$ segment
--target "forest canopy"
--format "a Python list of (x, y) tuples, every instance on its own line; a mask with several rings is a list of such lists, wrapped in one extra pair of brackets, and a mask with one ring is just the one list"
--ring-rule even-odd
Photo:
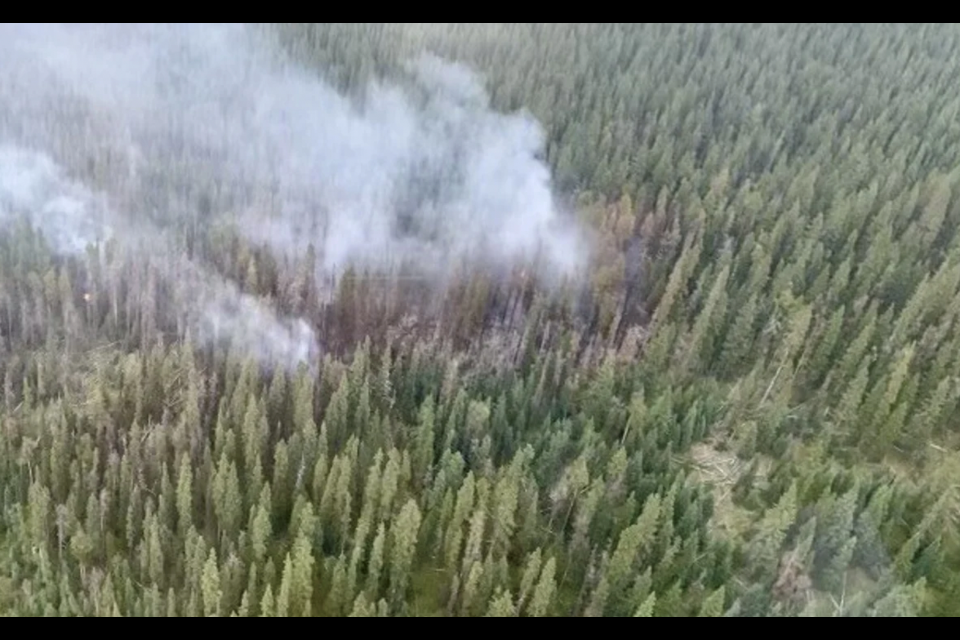
[[(8, 67), (0, 72), (0, 611), (7, 616), (421, 616), (574, 617), (960, 616), (960, 198), (960, 29), (945, 25), (329, 24), (204, 27), (0, 27)], [(229, 44), (241, 31), (265, 56)]]

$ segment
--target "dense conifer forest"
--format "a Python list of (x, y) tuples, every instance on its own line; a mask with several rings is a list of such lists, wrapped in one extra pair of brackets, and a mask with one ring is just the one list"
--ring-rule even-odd
[[(519, 265), (506, 272), (456, 267), (440, 287), (401, 272), (352, 267), (327, 276), (313, 247), (295, 258), (284, 257), (229, 225), (203, 223), (205, 214), (230, 207), (214, 191), (183, 194), (195, 214), (168, 226), (177, 246), (243, 292), (308, 321), (323, 345), (315, 363), (269, 367), (228, 341), (211, 345), (184, 328), (154, 259), (120, 251), (108, 241), (65, 256), (24, 218), (0, 220), (0, 611), (9, 616), (420, 616), (575, 617), (960, 616), (960, 429), (960, 29), (952, 25), (272, 24), (256, 27), (276, 48), (361, 104), (375, 82), (403, 75), (405, 61), (425, 51), (479, 72), (498, 112), (526, 110), (542, 124), (556, 198), (589, 232), (592, 247), (584, 281), (545, 283)], [(67, 147), (59, 156), (72, 175), (109, 191), (116, 157), (75, 157)], [(190, 166), (173, 164), (152, 179), (169, 186)]]

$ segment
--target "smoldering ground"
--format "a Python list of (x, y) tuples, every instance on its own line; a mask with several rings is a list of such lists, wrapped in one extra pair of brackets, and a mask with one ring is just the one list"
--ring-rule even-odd
[[(315, 246), (320, 269), (335, 270), (354, 263), (386, 269), (398, 263), (414, 264), (425, 277), (441, 277), (466, 260), (490, 269), (506, 269), (520, 261), (536, 259), (540, 276), (555, 279), (576, 275), (587, 257), (581, 234), (556, 210), (547, 167), (539, 158), (544, 142), (541, 127), (529, 115), (495, 113), (480, 80), (466, 69), (426, 55), (410, 63), (406, 79), (369, 86), (362, 102), (343, 96), (315, 76), (284, 59), (259, 31), (239, 25), (89, 25), (5, 24), (0, 27), (0, 141), (44, 155), (63, 168), (60, 185), (81, 183), (88, 193), (103, 192), (116, 213), (111, 230), (120, 239), (142, 235), (143, 230), (222, 218), (232, 220), (250, 241), (265, 244), (279, 256), (295, 258)], [(66, 207), (55, 188), (28, 213), (39, 227), (56, 231), (55, 247), (75, 248), (92, 238), (90, 215), (101, 206)], [(15, 193), (14, 168), (14, 153), (1, 157), (4, 189)], [(232, 286), (197, 266), (196, 281), (211, 280), (210, 291), (225, 291)], [(264, 325), (263, 333), (313, 340), (299, 323), (279, 333)], [(232, 334), (247, 335), (234, 321), (205, 323)], [(263, 308), (264, 314), (246, 313), (252, 327), (277, 314)], [(252, 299), (243, 299), (246, 305), (267, 306)]]

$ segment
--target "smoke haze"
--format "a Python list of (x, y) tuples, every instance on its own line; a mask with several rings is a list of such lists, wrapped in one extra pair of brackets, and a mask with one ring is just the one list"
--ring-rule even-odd
[[(17, 214), (26, 215), (60, 253), (75, 252), (112, 234), (124, 245), (181, 221), (232, 220), (250, 241), (267, 244), (279, 256), (295, 258), (314, 245), (321, 269), (336, 270), (353, 263), (383, 268), (411, 263), (427, 276), (441, 277), (466, 259), (491, 268), (508, 268), (519, 260), (536, 259), (542, 276), (571, 276), (582, 266), (586, 253), (578, 232), (556, 212), (547, 167), (539, 158), (544, 142), (541, 128), (529, 115), (494, 113), (482, 84), (466, 69), (426, 55), (409, 64), (407, 79), (368, 87), (363, 102), (345, 97), (307, 71), (290, 64), (252, 30), (240, 25), (88, 25), (4, 24), (0, 32), (0, 224)], [(316, 353), (316, 338), (305, 321), (280, 319), (266, 303), (241, 294), (235, 286), (203, 267), (165, 255), (171, 273), (189, 271), (178, 304), (201, 305), (194, 315), (203, 336), (229, 335), (234, 343), (270, 359), (302, 360)], [(170, 245), (153, 243), (155, 255), (173, 251)]]
[(295, 365), (301, 362), (313, 363), (317, 355), (316, 337), (305, 321), (280, 318), (269, 306), (249, 295), (244, 294), (232, 283), (180, 255), (161, 230), (142, 220), (134, 229), (110, 211), (105, 200), (68, 178), (47, 156), (3, 144), (0, 148), (0, 228), (23, 216), (40, 231), (53, 250), (60, 255), (79, 255), (89, 246), (113, 238), (115, 225), (124, 230), (121, 236), (126, 250), (136, 252), (167, 278), (173, 297), (172, 302), (184, 318), (186, 326), (204, 342), (216, 342), (227, 336), (234, 347), (271, 365)]

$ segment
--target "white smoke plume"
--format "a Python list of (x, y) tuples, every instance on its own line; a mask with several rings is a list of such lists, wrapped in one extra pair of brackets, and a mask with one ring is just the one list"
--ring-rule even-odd
[[(187, 326), (205, 342), (216, 342), (227, 337), (234, 348), (257, 357), (266, 364), (276, 366), (295, 366), (301, 362), (314, 364), (318, 355), (317, 338), (305, 321), (280, 318), (272, 309), (257, 299), (243, 293), (233, 284), (178, 254), (166, 240), (162, 230), (142, 221), (134, 229), (110, 210), (105, 198), (68, 178), (48, 156), (2, 143), (0, 147), (0, 229), (23, 216), (41, 232), (53, 251), (62, 255), (81, 255), (89, 245), (115, 238), (124, 242), (124, 248), (150, 260), (166, 278), (173, 291), (174, 302), (185, 314)], [(115, 225), (122, 233), (115, 234)]]
[[(378, 267), (413, 263), (427, 275), (442, 276), (467, 259), (500, 269), (535, 258), (543, 276), (573, 276), (586, 259), (580, 235), (556, 210), (547, 167), (539, 158), (544, 142), (541, 127), (529, 115), (495, 113), (480, 80), (466, 69), (426, 55), (410, 64), (406, 80), (367, 87), (362, 101), (343, 96), (313, 74), (284, 61), (272, 46), (244, 25), (83, 25), (5, 24), (0, 29), (0, 141), (41, 152), (111, 197), (126, 229), (137, 229), (145, 217), (161, 226), (178, 221), (202, 221), (218, 215), (234, 219), (243, 234), (285, 256), (296, 257), (314, 245), (321, 269), (340, 269), (353, 262)], [(91, 238), (88, 221), (64, 210), (62, 203), (44, 214), (42, 208), (29, 213), (43, 229), (56, 227), (60, 246), (79, 246)], [(253, 325), (260, 320), (250, 299), (241, 315)], [(219, 325), (224, 332), (249, 335), (231, 321)], [(76, 224), (54, 223), (53, 214)], [(304, 335), (301, 327), (287, 334)]]
[(25, 216), (31, 225), (39, 229), (55, 252), (63, 254), (75, 254), (83, 252), (88, 245), (109, 239), (112, 233), (106, 218), (105, 203), (80, 185), (65, 178), (62, 171), (48, 156), (0, 143), (0, 228), (12, 222), (19, 216)]

